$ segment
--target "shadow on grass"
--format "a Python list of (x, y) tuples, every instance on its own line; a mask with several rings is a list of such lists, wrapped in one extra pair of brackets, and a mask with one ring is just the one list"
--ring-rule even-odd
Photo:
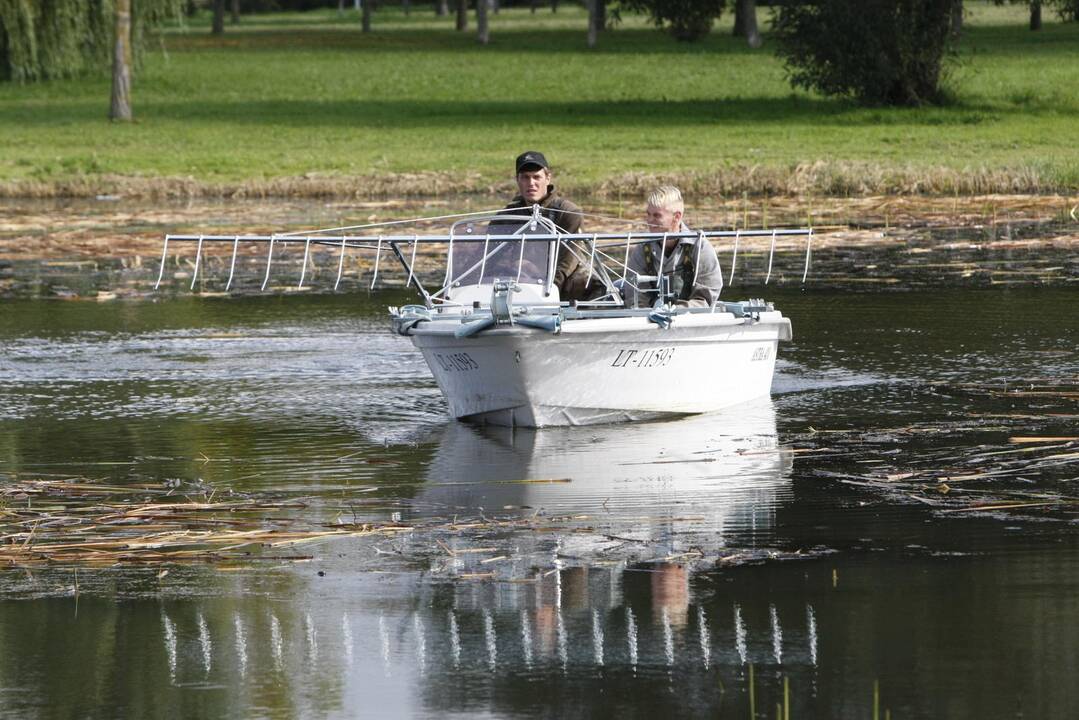
[[(580, 127), (634, 127), (782, 125), (867, 127), (887, 125), (960, 127), (993, 123), (1001, 118), (1001, 108), (974, 105), (908, 109), (861, 108), (848, 101), (793, 95), (783, 98), (723, 98), (692, 100), (643, 100), (547, 102), (530, 100), (483, 101), (479, 100), (341, 100), (297, 99), (228, 101), (201, 99), (180, 102), (145, 98), (139, 105), (139, 116), (144, 123), (168, 120), (248, 126), (409, 128), (440, 127), (462, 131), (483, 131), (494, 125), (505, 126), (534, 125), (540, 118), (544, 124)], [(86, 120), (103, 120), (99, 103), (52, 103), (35, 110), (24, 106), (0, 104), (0, 122), (45, 128)]]
[[(492, 22), (489, 46), (478, 46), (473, 26), (463, 33), (453, 29), (452, 18), (405, 19), (401, 16), (391, 16), (383, 27), (376, 23), (371, 33), (363, 33), (357, 23), (313, 14), (308, 18), (303, 14), (280, 17), (260, 16), (238, 26), (231, 26), (223, 36), (211, 36), (201, 24), (167, 31), (163, 36), (170, 51), (242, 50), (247, 51), (301, 51), (345, 49), (358, 52), (433, 52), (449, 50), (487, 54), (518, 53), (661, 54), (694, 55), (706, 53), (755, 57), (775, 63), (774, 45), (766, 23), (761, 26), (765, 47), (753, 50), (741, 38), (733, 37), (727, 27), (718, 27), (698, 42), (676, 42), (669, 34), (651, 26), (619, 26), (602, 33), (595, 49), (586, 48), (584, 18), (557, 18), (543, 18), (531, 24), (524, 16), (512, 16), (507, 23)], [(968, 25), (957, 47), (959, 52), (1003, 56), (1021, 55), (1055, 57), (1074, 56), (1079, 46), (1079, 24), (1047, 22), (1042, 31), (1032, 32), (1020, 25)]]
[(669, 35), (652, 28), (619, 29), (606, 32), (595, 49), (587, 49), (585, 41), (585, 28), (531, 28), (509, 27), (502, 30), (492, 29), (489, 45), (479, 46), (473, 33), (459, 33), (450, 28), (386, 28), (363, 34), (356, 26), (342, 26), (288, 29), (273, 26), (218, 36), (201, 33), (171, 33), (166, 35), (166, 46), (170, 52), (198, 51), (297, 52), (344, 50), (359, 52), (464, 52), (478, 55), (527, 54), (636, 54), (691, 55), (713, 54), (759, 56), (763, 61), (774, 62), (774, 56), (767, 50), (752, 50), (741, 40), (725, 34), (713, 34), (696, 43), (678, 42)]
[(1027, 28), (1008, 25), (968, 26), (958, 46), (960, 52), (986, 53), (997, 56), (1031, 55), (1044, 56), (1075, 55), (1079, 54), (1079, 23), (1064, 23), (1046, 22), (1040, 31), (1031, 31)]

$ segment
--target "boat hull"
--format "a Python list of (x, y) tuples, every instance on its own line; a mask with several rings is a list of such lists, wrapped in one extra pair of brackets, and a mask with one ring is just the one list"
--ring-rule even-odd
[(454, 417), (500, 425), (534, 427), (646, 420), (664, 416), (710, 412), (770, 394), (778, 341), (790, 338), (790, 322), (778, 312), (768, 312), (755, 321), (746, 321), (727, 314), (699, 314), (680, 316), (666, 329), (641, 317), (565, 321), (557, 334), (519, 326), (496, 328), (469, 338), (456, 338), (452, 332), (455, 326), (449, 323), (426, 323), (409, 334), (426, 359)]

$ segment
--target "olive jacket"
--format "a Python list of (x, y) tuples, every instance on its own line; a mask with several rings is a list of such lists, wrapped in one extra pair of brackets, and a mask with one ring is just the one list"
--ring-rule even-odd
[[(559, 290), (560, 300), (584, 300), (588, 294), (589, 269), (588, 264), (588, 251), (581, 243), (572, 243), (573, 251), (560, 245), (553, 282)], [(547, 194), (539, 203), (542, 215), (553, 222), (562, 230), (568, 233), (581, 233), (582, 211), (579, 206), (557, 194), (552, 184)], [(531, 203), (526, 202), (521, 196), (517, 196), (506, 206), (505, 210), (525, 210), (531, 208)], [(489, 231), (494, 232), (495, 223), (491, 223)]]
[[(717, 302), (722, 284), (721, 270), (715, 249), (707, 238), (682, 238), (670, 253), (664, 254), (662, 274), (669, 278), (675, 305), (693, 307), (710, 307)], [(650, 280), (638, 280), (638, 276), (657, 276), (656, 268), (661, 253), (659, 241), (634, 246), (628, 260), (628, 279), (637, 289), (627, 286), (623, 290), (626, 307), (653, 306), (658, 296), (657, 284)]]

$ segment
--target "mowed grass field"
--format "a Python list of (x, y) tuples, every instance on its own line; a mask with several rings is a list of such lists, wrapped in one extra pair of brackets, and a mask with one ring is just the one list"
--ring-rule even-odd
[(755, 51), (731, 35), (728, 15), (702, 43), (679, 43), (634, 15), (602, 34), (597, 49), (586, 49), (584, 10), (564, 4), (557, 13), (511, 8), (491, 17), (491, 45), (477, 45), (473, 13), (468, 33), (455, 32), (452, 17), (437, 18), (429, 7), (416, 7), (408, 17), (397, 7), (385, 7), (374, 14), (374, 32), (362, 34), (354, 10), (339, 18), (336, 11), (244, 17), (219, 37), (210, 36), (205, 15), (167, 29), (152, 44), (135, 79), (133, 125), (107, 121), (110, 86), (107, 76), (26, 85), (0, 84), (0, 194), (106, 193), (119, 182), (132, 192), (156, 179), (185, 179), (187, 192), (226, 193), (260, 184), (281, 193), (418, 194), (506, 186), (513, 156), (524, 149), (542, 149), (555, 166), (558, 184), (580, 191), (612, 190), (642, 177), (667, 176), (732, 191), (888, 192), (1071, 191), (1079, 188), (1079, 23), (1062, 24), (1050, 12), (1040, 33), (1027, 30), (1024, 8), (969, 2), (966, 27), (946, 82), (955, 102), (948, 106), (910, 109), (867, 108), (791, 88), (767, 35), (768, 10), (760, 10), (766, 45)]

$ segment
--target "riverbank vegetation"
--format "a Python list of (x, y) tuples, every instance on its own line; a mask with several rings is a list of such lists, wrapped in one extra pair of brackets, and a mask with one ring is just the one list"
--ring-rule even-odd
[(1029, 31), (1025, 7), (969, 2), (963, 33), (945, 82), (948, 105), (916, 108), (869, 108), (791, 88), (768, 32), (768, 10), (760, 9), (764, 46), (756, 50), (732, 35), (728, 13), (700, 43), (680, 43), (639, 16), (624, 14), (620, 23), (602, 33), (595, 50), (586, 48), (586, 14), (576, 6), (561, 6), (557, 13), (509, 8), (490, 18), (490, 41), (485, 47), (427, 8), (380, 7), (370, 33), (362, 33), (357, 13), (333, 10), (248, 16), (215, 37), (205, 13), (167, 28), (136, 74), (133, 98), (136, 124), (108, 122), (109, 78), (105, 75), (35, 84), (0, 83), (0, 196), (326, 196), (349, 197), (428, 196), (450, 192), (507, 192), (512, 157), (523, 148), (543, 149), (554, 164), (559, 186), (604, 197), (634, 192), (659, 178), (682, 182), (698, 194), (903, 193), (955, 194), (1073, 192), (1079, 188), (1079, 87), (1071, 78), (1079, 61), (1079, 24), (1047, 18), (1041, 31)]

